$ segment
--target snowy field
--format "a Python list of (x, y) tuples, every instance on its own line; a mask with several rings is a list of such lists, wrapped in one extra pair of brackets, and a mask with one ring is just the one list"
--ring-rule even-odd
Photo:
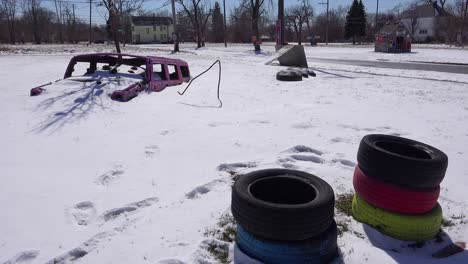
[[(221, 215), (229, 211), (232, 175), (263, 168), (284, 167), (307, 171), (326, 180), (338, 195), (350, 192), (358, 145), (364, 135), (374, 133), (399, 135), (421, 141), (443, 150), (449, 156), (449, 167), (442, 185), (439, 202), (450, 225), (444, 226), (443, 242), (430, 241), (421, 248), (388, 238), (337, 211), (336, 221), (349, 227), (338, 239), (340, 254), (333, 263), (468, 263), (468, 251), (445, 259), (431, 259), (431, 254), (453, 241), (468, 242), (468, 128), (468, 75), (362, 67), (346, 65), (310, 63), (316, 70), (317, 77), (294, 83), (277, 82), (274, 76), (281, 67), (264, 65), (275, 56), (274, 46), (266, 45), (263, 54), (255, 55), (250, 45), (237, 45), (229, 50), (218, 44), (197, 50), (187, 44), (179, 55), (169, 55), (170, 46), (130, 46), (123, 50), (129, 53), (164, 56), (184, 59), (189, 63), (192, 75), (202, 72), (218, 58), (222, 61), (221, 97), (225, 106), (219, 110), (216, 96), (217, 68), (195, 81), (185, 96), (177, 95), (185, 86), (170, 87), (160, 93), (142, 94), (127, 103), (112, 102), (108, 95), (115, 87), (111, 85), (97, 90), (84, 82), (81, 93), (67, 93), (61, 85), (46, 87), (47, 92), (37, 97), (29, 97), (30, 88), (62, 77), (68, 62), (73, 54), (111, 49), (106, 46), (30, 46), (28, 50), (2, 49), (0, 79), (0, 167), (2, 172), (0, 188), (0, 263), (219, 263), (210, 251), (210, 245), (233, 246), (209, 236), (205, 231), (216, 227)], [(468, 50), (424, 48), (407, 55), (402, 60), (468, 62)], [(306, 47), (307, 56), (327, 57), (331, 54), (349, 57), (369, 56), (361, 59), (376, 59), (389, 54), (377, 55), (368, 47)], [(291, 149), (299, 144), (313, 148), (316, 153), (295, 153)]]

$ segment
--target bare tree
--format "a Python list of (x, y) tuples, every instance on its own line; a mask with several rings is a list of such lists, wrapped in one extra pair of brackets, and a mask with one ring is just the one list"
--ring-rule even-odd
[(119, 13), (118, 8), (116, 1), (112, 0), (102, 0), (102, 3), (108, 12), (108, 22), (110, 25), (110, 33), (115, 45), (116, 51), (117, 53), (121, 53), (120, 43), (118, 33), (118, 29), (120, 21)]
[(58, 31), (59, 39), (60, 43), (62, 43), (64, 42), (63, 37), (63, 32), (62, 27), (63, 23), (62, 6), (62, 1), (60, 1), (54, 0), (55, 7), (56, 11), (56, 15)]
[(70, 3), (66, 3), (64, 6), (64, 9), (63, 13), (64, 19), (66, 22), (66, 30), (67, 38), (70, 43), (75, 43), (77, 42), (76, 37), (76, 19), (74, 14), (70, 5)]
[(445, 9), (445, 7), (447, 0), (439, 0), (439, 3), (442, 9)]
[(420, 6), (420, 2), (418, 0), (414, 0), (414, 1), (408, 4), (407, 8), (408, 9), (401, 14), (402, 19), (406, 19), (408, 22), (406, 25), (410, 32), (413, 37), (417, 31), (419, 27), (419, 19), (420, 15), (418, 11), (418, 7)]
[(255, 37), (254, 45), (256, 53), (257, 51), (258, 53), (261, 49), (260, 42), (261, 44), (261, 37), (259, 27), (259, 22), (263, 13), (266, 12), (266, 8), (267, 4), (272, 5), (274, 1), (270, 0), (243, 0), (242, 5), (242, 6), (247, 7), (250, 13), (251, 17), (251, 23), (253, 36)]
[(293, 27), (296, 34), (297, 40), (299, 45), (302, 45), (302, 37), (303, 25), (307, 25), (310, 31), (310, 21), (313, 15), (313, 9), (308, 0), (302, 0), (300, 4), (292, 7), (286, 11), (287, 15), (286, 18), (288, 23)]
[(116, 50), (117, 53), (121, 53), (120, 43), (121, 39), (119, 32), (123, 31), (124, 26), (123, 25), (124, 17), (129, 15), (139, 10), (143, 4), (144, 0), (122, 0), (118, 1), (114, 0), (101, 0), (103, 5), (107, 11), (108, 15), (108, 20), (110, 27), (110, 33), (113, 40), (115, 44)]
[(123, 37), (122, 37), (124, 48), (127, 38), (130, 42), (131, 40), (131, 25), (130, 16), (135, 13), (141, 12), (143, 3), (144, 3), (144, 0), (123, 0), (121, 1), (120, 2), (120, 19), (122, 23), (121, 27)]
[(29, 15), (29, 20), (28, 22), (32, 30), (34, 41), (37, 44), (41, 44), (41, 34), (39, 26), (39, 13), (41, 8), (40, 4), (40, 0), (24, 0), (23, 3), (23, 13), (28, 13)]
[(206, 0), (176, 0), (182, 7), (186, 14), (189, 18), (195, 30), (197, 41), (197, 48), (201, 48), (204, 44), (204, 33), (206, 26), (208, 20), (212, 12), (211, 8), (206, 9), (207, 3), (206, 5)]
[(458, 41), (461, 46), (464, 47), (464, 43), (466, 34), (465, 32), (467, 27), (468, 27), (468, 1), (464, 0), (455, 0), (453, 5), (448, 6), (450, 13), (452, 13), (457, 21), (457, 30), (459, 34), (459, 37)]
[[(349, 10), (349, 6), (338, 6), (337, 8), (331, 9), (330, 8), (328, 21), (329, 27), (329, 34), (328, 34), (330, 42), (341, 42), (345, 41), (344, 38), (344, 32), (347, 10)], [(325, 41), (327, 18), (326, 13), (321, 13), (315, 18), (313, 27), (312, 28), (315, 34)]]
[(15, 44), (16, 40), (15, 35), (15, 30), (16, 10), (17, 0), (1, 0), (0, 3), (0, 8), (4, 16), (7, 23), (8, 33), (9, 31), (10, 40), (11, 44)]
[(205, 46), (206, 34), (206, 29), (207, 23), (210, 17), (213, 13), (213, 9), (209, 8), (205, 8), (202, 4), (200, 7), (200, 18), (201, 22), (200, 24), (201, 28), (202, 46), (203, 47)]
[(241, 6), (237, 6), (231, 11), (229, 27), (229, 33), (230, 40), (234, 42), (249, 43), (251, 35), (250, 32), (251, 26), (249, 22), (250, 18), (250, 15), (245, 8)]

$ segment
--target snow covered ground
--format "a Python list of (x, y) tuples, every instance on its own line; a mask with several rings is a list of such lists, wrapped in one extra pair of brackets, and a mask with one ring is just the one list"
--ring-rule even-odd
[[(317, 76), (297, 83), (284, 83), (275, 80), (275, 73), (282, 68), (264, 64), (275, 56), (274, 46), (265, 46), (264, 54), (254, 55), (249, 45), (237, 45), (227, 50), (219, 44), (198, 50), (187, 44), (179, 55), (169, 55), (170, 46), (128, 46), (129, 53), (166, 56), (184, 59), (189, 63), (192, 75), (200, 73), (216, 59), (222, 60), (221, 96), (225, 106), (217, 108), (216, 91), (217, 71), (213, 70), (196, 80), (185, 96), (176, 94), (184, 86), (170, 87), (161, 93), (142, 94), (128, 103), (113, 102), (108, 96), (111, 86), (84, 94), (49, 89), (44, 95), (29, 98), (30, 88), (62, 77), (72, 53), (106, 51), (110, 47), (32, 46), (28, 52), (3, 51), (0, 57), (0, 102), (0, 167), (2, 172), (0, 188), (0, 263), (217, 263), (208, 250), (211, 243), (223, 243), (205, 235), (205, 231), (216, 226), (220, 216), (229, 210), (230, 200), (231, 173), (239, 174), (262, 168), (285, 167), (303, 170), (319, 176), (332, 185), (337, 195), (352, 191), (352, 174), (359, 142), (364, 135), (371, 133), (395, 134), (425, 142), (441, 149), (449, 156), (449, 166), (442, 188), (440, 202), (446, 219), (455, 225), (445, 227), (444, 243), (432, 241), (420, 249), (388, 238), (340, 213), (336, 217), (338, 222), (347, 224), (351, 229), (338, 238), (341, 253), (334, 263), (468, 263), (468, 252), (439, 260), (431, 258), (431, 254), (453, 241), (468, 241), (468, 193), (467, 147), (468, 143), (468, 75), (362, 67), (346, 65), (313, 63)], [(449, 57), (466, 63), (468, 51), (437, 49), (438, 53), (425, 50), (408, 56), (433, 61)], [(319, 50), (322, 54), (339, 53), (347, 57), (372, 54), (370, 48), (308, 47), (306, 51), (308, 56)], [(291, 148), (302, 145), (315, 149), (315, 153), (293, 153)]]

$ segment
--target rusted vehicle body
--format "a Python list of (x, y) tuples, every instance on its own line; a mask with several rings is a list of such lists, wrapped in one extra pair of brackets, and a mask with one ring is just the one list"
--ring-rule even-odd
[[(126, 54), (108, 53), (98, 53), (74, 56), (70, 61), (64, 75), (64, 80), (74, 80), (84, 82), (94, 81), (98, 82), (102, 76), (121, 78), (134, 79), (134, 83), (124, 89), (112, 91), (111, 99), (118, 101), (126, 102), (137, 96), (141, 91), (154, 92), (163, 91), (166, 87), (179, 85), (190, 80), (190, 71), (187, 63), (181, 60), (154, 56), (139, 56)], [(31, 89), (31, 96), (35, 96), (40, 94), (45, 91), (44, 87), (53, 84), (49, 83)], [(80, 69), (84, 71), (84, 74), (74, 75), (78, 70), (76, 65), (81, 65)]]

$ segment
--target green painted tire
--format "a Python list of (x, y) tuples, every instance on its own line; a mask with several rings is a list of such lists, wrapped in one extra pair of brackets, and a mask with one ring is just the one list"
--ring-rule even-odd
[(440, 229), (442, 221), (442, 210), (438, 202), (436, 205), (430, 212), (424, 214), (412, 215), (406, 215), (394, 213), (378, 208), (368, 203), (361, 197), (355, 193), (352, 204), (352, 212), (355, 219), (360, 222), (365, 223), (377, 229), (382, 233), (400, 240), (421, 242), (433, 239), (436, 236)]

